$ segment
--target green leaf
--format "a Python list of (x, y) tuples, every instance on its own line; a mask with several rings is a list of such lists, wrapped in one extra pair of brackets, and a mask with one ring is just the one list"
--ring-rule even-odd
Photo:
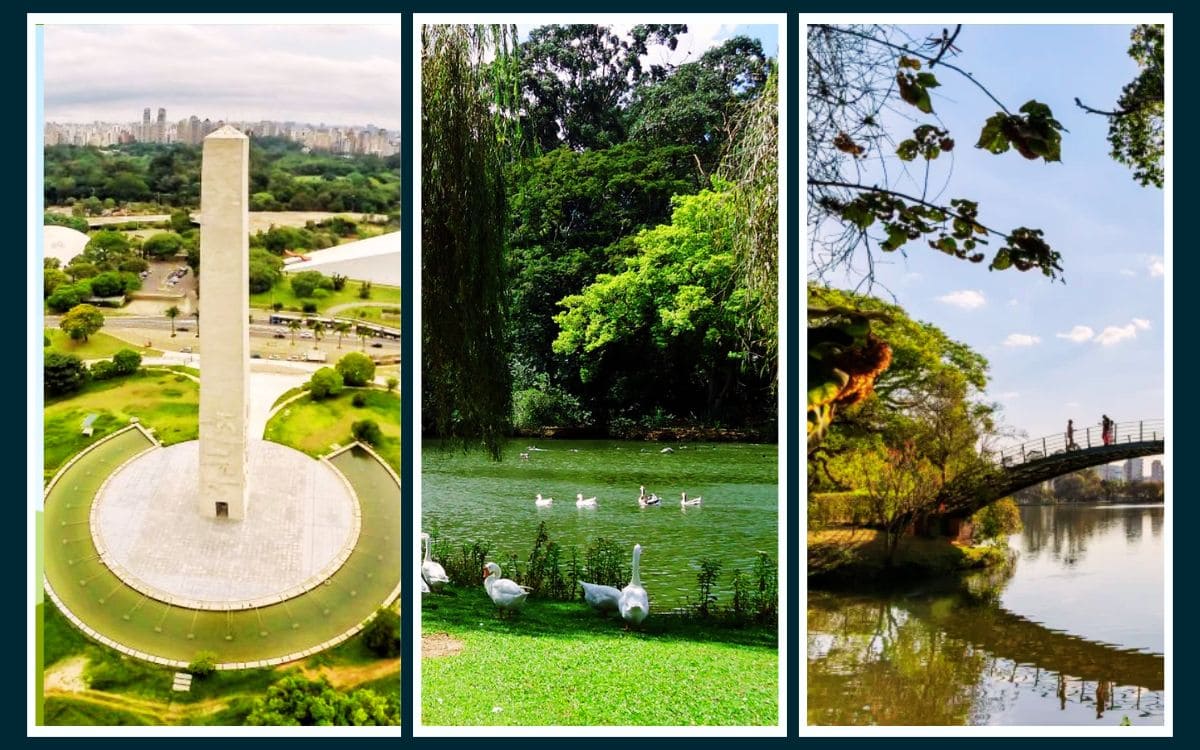
[(922, 86), (928, 88), (932, 88), (940, 86), (940, 84), (937, 80), (934, 74), (926, 72), (921, 72), (916, 75), (917, 82)]
[(898, 157), (902, 160), (907, 162), (915, 159), (919, 152), (919, 145), (917, 141), (913, 139), (906, 139), (899, 144), (896, 150)]
[(997, 252), (990, 265), (991, 270), (1007, 270), (1012, 264), (1008, 250), (1003, 248)]
[(1003, 130), (1008, 117), (1002, 113), (996, 113), (986, 121), (981, 131), (980, 138), (975, 147), (984, 149), (994, 154), (1001, 154), (1010, 149), (1010, 143)]
[(921, 62), (917, 59), (902, 55), (899, 59), (899, 63), (898, 64), (900, 68), (909, 68), (915, 70), (919, 70), (921, 67)]

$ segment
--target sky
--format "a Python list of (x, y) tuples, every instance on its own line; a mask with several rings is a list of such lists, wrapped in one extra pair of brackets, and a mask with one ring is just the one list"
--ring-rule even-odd
[(339, 25), (161, 25), (46, 25), (44, 35), (44, 119), (57, 122), (140, 122), (144, 108), (166, 108), (168, 121), (175, 122), (189, 116), (234, 121), (263, 119), (334, 125), (372, 125), (399, 130), (401, 120), (401, 29), (398, 24), (369, 26)]
[[(1068, 418), (1074, 419), (1077, 432), (1100, 423), (1102, 413), (1120, 422), (1164, 417), (1164, 282), (1164, 199), (1162, 190), (1138, 186), (1128, 168), (1110, 159), (1106, 118), (1086, 114), (1074, 105), (1074, 97), (1098, 109), (1112, 108), (1123, 85), (1134, 78), (1138, 69), (1127, 54), (1130, 26), (966, 26), (955, 43), (962, 51), (952, 62), (970, 72), (1013, 112), (1030, 98), (1046, 103), (1068, 131), (1062, 135), (1062, 163), (1029, 162), (1013, 151), (995, 156), (973, 147), (983, 123), (998, 107), (968, 81), (946, 68), (936, 71), (941, 87), (933, 91), (933, 107), (956, 139), (952, 173), (935, 170), (931, 185), (948, 184), (942, 198), (963, 197), (980, 201), (980, 222), (995, 228), (1035, 227), (1045, 230), (1045, 239), (1061, 253), (1066, 283), (1053, 282), (1036, 271), (987, 271), (987, 263), (971, 264), (911, 242), (906, 255), (877, 253), (878, 297), (900, 304), (914, 317), (933, 324), (989, 358), (991, 379), (986, 396), (1002, 405), (1005, 423), (1035, 438), (1064, 431)], [(833, 286), (852, 288), (862, 268), (852, 275), (827, 278)], [(919, 40), (943, 27), (905, 27)], [(919, 195), (915, 180), (900, 180), (895, 189)], [(987, 248), (989, 260), (999, 243), (995, 239)], [(911, 133), (912, 122), (892, 131)]]

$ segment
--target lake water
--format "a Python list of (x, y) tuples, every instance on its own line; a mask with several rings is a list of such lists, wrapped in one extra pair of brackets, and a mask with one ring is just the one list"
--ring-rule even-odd
[[(494, 561), (503, 562), (511, 554), (527, 560), (540, 522), (546, 522), (550, 539), (562, 545), (567, 555), (574, 545), (582, 557), (584, 548), (600, 536), (614, 540), (631, 550), (636, 542), (644, 546), (640, 572), (654, 609), (662, 610), (683, 606), (696, 597), (696, 576), (701, 558), (717, 559), (723, 566), (717, 587), (724, 593), (735, 569), (750, 574), (760, 549), (777, 561), (777, 450), (775, 445), (725, 443), (672, 445), (673, 453), (661, 453), (668, 444), (626, 441), (544, 440), (508, 442), (502, 462), (492, 462), (484, 454), (442, 449), (430, 441), (422, 447), (422, 529), (455, 546), (486, 541)], [(641, 508), (637, 501), (640, 485), (664, 498), (662, 506)], [(680, 492), (704, 498), (699, 507), (680, 508)], [(576, 508), (576, 493), (598, 498), (595, 509)], [(536, 493), (555, 499), (546, 509), (535, 506)]]
[(1022, 507), (1023, 531), (1008, 542), (1019, 554), (1013, 572), (981, 574), (970, 579), (921, 584), (883, 594), (810, 591), (808, 611), (808, 724), (859, 725), (1074, 725), (1163, 724), (1164, 700), (1164, 543), (1162, 506), (1054, 506)]

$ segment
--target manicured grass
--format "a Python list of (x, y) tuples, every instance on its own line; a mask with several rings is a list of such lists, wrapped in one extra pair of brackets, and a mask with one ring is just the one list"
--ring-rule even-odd
[[(326, 297), (302, 299), (295, 296), (291, 288), (289, 279), (286, 275), (271, 290), (250, 295), (250, 306), (270, 309), (275, 301), (281, 303), (285, 310), (302, 310), (304, 302), (315, 302), (319, 313), (333, 306), (359, 301), (360, 281), (349, 280), (341, 291), (328, 290)], [(399, 307), (401, 303), (401, 288), (372, 284), (370, 301), (392, 303)]]
[(342, 310), (337, 313), (338, 317), (355, 319), (373, 322), (388, 326), (399, 327), (401, 323), (400, 307), (398, 303), (395, 307), (361, 306)]
[(778, 656), (776, 631), (753, 628), (731, 628), (675, 616), (652, 614), (641, 631), (625, 631), (619, 618), (601, 618), (582, 603), (532, 601), (512, 620), (501, 620), (481, 586), (448, 594), (423, 596), (423, 633), (427, 638), (435, 634), (461, 642), (461, 652), (423, 658), (422, 722), (432, 725), (772, 725), (778, 722)]
[(62, 329), (46, 328), (44, 332), (51, 341), (50, 350), (73, 354), (85, 360), (109, 358), (118, 351), (126, 348), (139, 352), (143, 357), (162, 355), (160, 350), (146, 348), (103, 332), (93, 333), (86, 342), (73, 342)]
[(52, 602), (48, 600), (41, 608), (43, 627), (43, 663), (46, 668), (61, 660), (75, 654), (82, 653), (90, 643), (83, 633), (73, 626)]
[[(46, 402), (44, 414), (44, 468), (46, 479), (50, 478), (55, 470), (73, 455), (110, 433), (129, 424), (129, 419), (136, 416), (145, 427), (154, 428), (157, 438), (166, 445), (198, 438), (198, 384), (182, 374), (157, 370), (143, 370), (131, 376), (110, 380), (89, 382), (80, 392)], [(94, 434), (89, 438), (81, 433), (81, 423), (90, 413), (99, 415), (93, 424)]]
[[(400, 399), (398, 393), (372, 389), (346, 389), (337, 397), (316, 402), (307, 397), (293, 403), (277, 414), (268, 422), (264, 435), (266, 439), (296, 448), (316, 457), (328, 452), (332, 444), (346, 445), (353, 441), (351, 430), (353, 422), (365, 419), (373, 419), (379, 424), (384, 437), (383, 443), (373, 448), (395, 471), (400, 471)], [(364, 407), (353, 407), (352, 400), (355, 394), (363, 394), (367, 400)]]

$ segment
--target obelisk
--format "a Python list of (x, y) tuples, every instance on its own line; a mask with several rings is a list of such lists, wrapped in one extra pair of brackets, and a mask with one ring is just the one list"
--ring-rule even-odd
[(243, 519), (248, 505), (247, 442), (249, 362), (248, 247), (248, 137), (228, 125), (205, 137), (202, 154), (200, 251), (203, 275), (203, 302), (200, 306), (200, 342), (201, 348), (199, 431), (199, 509), (202, 515), (215, 518)]

